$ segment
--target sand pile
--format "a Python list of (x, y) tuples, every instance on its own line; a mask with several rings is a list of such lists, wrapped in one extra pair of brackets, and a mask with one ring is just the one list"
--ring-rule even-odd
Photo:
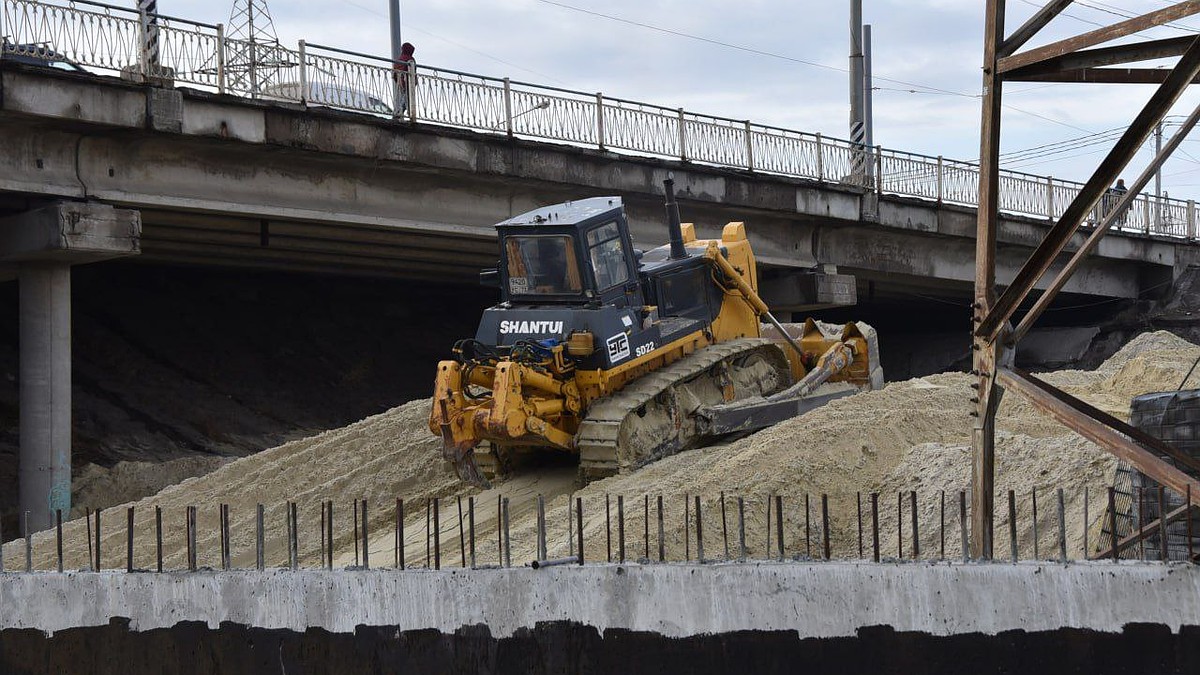
[[(941, 491), (946, 490), (946, 554), (959, 555), (957, 493), (968, 485), (972, 378), (962, 374), (943, 374), (891, 384), (880, 390), (836, 400), (819, 410), (733, 442), (668, 457), (634, 473), (598, 481), (575, 493), (571, 466), (531, 468), (484, 493), (462, 486), (440, 460), (439, 441), (425, 429), (428, 401), (416, 401), (358, 423), (229, 463), (207, 476), (183, 482), (137, 504), (137, 565), (153, 565), (153, 506), (164, 508), (168, 567), (184, 565), (184, 506), (199, 505), (200, 564), (218, 565), (217, 503), (231, 503), (234, 563), (253, 564), (254, 503), (266, 505), (268, 564), (284, 563), (284, 500), (293, 499), (300, 505), (302, 563), (317, 565), (319, 500), (336, 500), (337, 564), (354, 563), (350, 501), (359, 497), (371, 500), (372, 564), (392, 564), (395, 497), (407, 500), (405, 557), (410, 565), (425, 563), (425, 499), (443, 496), (440, 522), (444, 565), (459, 564), (457, 497), (475, 496), (478, 563), (496, 562), (496, 497), (509, 497), (513, 563), (532, 560), (535, 544), (535, 495), (546, 495), (550, 556), (568, 554), (568, 499), (583, 497), (588, 558), (606, 558), (605, 495), (611, 495), (613, 552), (618, 548), (616, 495), (624, 495), (627, 558), (645, 554), (645, 496), (650, 495), (652, 557), (657, 555), (656, 496), (665, 497), (665, 537), (668, 559), (684, 557), (684, 495), (701, 495), (705, 553), (709, 558), (724, 556), (719, 493), (727, 493), (725, 526), (736, 555), (736, 494), (746, 497), (746, 540), (751, 556), (767, 553), (766, 495), (784, 495), (785, 547), (789, 554), (805, 553), (804, 495), (811, 495), (810, 547), (819, 552), (820, 493), (828, 493), (834, 556), (857, 556), (857, 492), (863, 493), (864, 515), (869, 523), (868, 492), (880, 492), (881, 550), (886, 557), (897, 555), (896, 493), (917, 490), (922, 557), (937, 556)], [(1032, 554), (1031, 490), (1039, 490), (1039, 554), (1057, 556), (1057, 488), (1064, 488), (1069, 555), (1082, 555), (1084, 486), (1091, 492), (1090, 525), (1096, 529), (1102, 510), (1101, 496), (1113, 479), (1115, 460), (1010, 394), (1001, 405), (998, 442), (997, 556), (1008, 555), (1006, 490), (1015, 489), (1018, 499), (1018, 538), (1023, 558)], [(1119, 417), (1126, 417), (1132, 396), (1176, 387), (1200, 352), (1200, 348), (1164, 332), (1141, 335), (1095, 371), (1059, 371), (1044, 378)], [(104, 567), (124, 567), (124, 509), (105, 510)], [(88, 554), (83, 521), (65, 524), (67, 568), (85, 567)], [(37, 567), (53, 566), (51, 537), (38, 536), (35, 543)], [(903, 505), (904, 554), (911, 552), (908, 496)], [(687, 550), (695, 558), (695, 526), (689, 522)], [(4, 548), (10, 566), (20, 552), (19, 542)]]

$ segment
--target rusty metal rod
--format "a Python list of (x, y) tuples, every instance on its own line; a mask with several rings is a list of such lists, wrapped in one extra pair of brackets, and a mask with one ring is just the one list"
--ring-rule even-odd
[(870, 492), (871, 514), (872, 544), (873, 549), (873, 561), (879, 563), (880, 559), (879, 520), (878, 515), (878, 493)]
[[(85, 510), (85, 518), (87, 534), (88, 558), (88, 567), (94, 570), (94, 554), (92, 540), (92, 531), (91, 512), (89, 508)], [(3, 562), (2, 546), (0, 546), (0, 571), (4, 571)]]
[(823, 556), (826, 561), (831, 560), (831, 541), (828, 496), (826, 493), (822, 493), (821, 498), (822, 523), (823, 537)]
[[(55, 513), (56, 535), (57, 567), (57, 572), (62, 573), (64, 569), (63, 562), (62, 518), (61, 509), (56, 509)], [(2, 545), (2, 537), (0, 537), (0, 545)], [(1, 572), (3, 567), (0, 567)]]
[(547, 567), (577, 564), (581, 564), (580, 556), (576, 555), (572, 555), (566, 557), (549, 560), (533, 560), (530, 565), (534, 570)]
[(720, 492), (722, 528), (722, 533), (724, 553), (724, 559), (729, 560), (730, 556), (727, 521), (725, 492)]
[(897, 533), (898, 559), (903, 559), (904, 556), (903, 551), (903, 492), (897, 492)]
[(626, 560), (626, 551), (624, 507), (623, 495), (618, 495), (617, 499), (618, 511), (618, 540), (619, 562), (624, 563)]
[(1059, 555), (1060, 561), (1065, 563), (1067, 559), (1066, 546), (1065, 517), (1065, 501), (1063, 489), (1061, 487), (1057, 489), (1058, 515), (1059, 549)]
[[(256, 506), (256, 569), (260, 571), (264, 570), (265, 565), (264, 552), (264, 506), (259, 502)], [(332, 557), (332, 553), (330, 553), (330, 560)]]
[(32, 572), (32, 533), (29, 526), (29, 519), (30, 511), (24, 512), (24, 533), (25, 555), (25, 571), (28, 573)]
[(650, 556), (650, 529), (649, 525), (650, 521), (649, 502), (649, 494), (644, 494), (644, 515), (643, 519), (644, 523), (644, 559), (649, 562)]
[(101, 513), (102, 509), (97, 508), (95, 512), (96, 521), (95, 536), (96, 563), (95, 570), (99, 572), (102, 568), (101, 543)]
[(1033, 547), (1033, 556), (1034, 560), (1040, 559), (1038, 519), (1037, 500), (1037, 496), (1036, 487), (1032, 487), (1031, 492), (1032, 525)]
[(466, 538), (464, 528), (464, 516), (461, 495), (456, 496), (457, 505), (458, 523), (460, 550), (460, 567), (466, 568), (467, 564), (466, 555)]
[(782, 502), (782, 496), (776, 493), (775, 500), (776, 522), (776, 537), (778, 553), (778, 560), (783, 561), (785, 557), (784, 532), (784, 520)]
[(664, 515), (663, 498), (661, 494), (656, 497), (657, 517), (657, 526), (658, 562), (665, 562), (665, 547), (664, 524)]
[(606, 535), (607, 562), (612, 563), (612, 546), (611, 523), (611, 508), (610, 495), (606, 493), (605, 496), (605, 513)]
[(576, 497), (576, 526), (578, 541), (578, 563), (583, 566), (585, 559), (584, 548), (583, 511), (583, 502), (581, 497)]
[(511, 547), (509, 498), (505, 496), (502, 500), (503, 522), (504, 556), (503, 567), (511, 567)]
[(766, 506), (766, 542), (763, 559), (769, 559), (771, 555), (772, 530), (771, 525), (772, 521), (771, 517), (772, 509), (772, 499), (770, 494), (767, 494), (765, 498)]
[(917, 505), (917, 492), (914, 490), (910, 492), (910, 505), (912, 533), (912, 556), (914, 560), (918, 559), (920, 555), (919, 520)]
[(1010, 545), (1011, 561), (1015, 563), (1018, 559), (1019, 555), (1018, 548), (1016, 525), (1015, 494), (1014, 490), (1008, 490), (1008, 520), (1010, 539)]
[(694, 511), (696, 531), (697, 555), (698, 562), (704, 564), (704, 558), (702, 516), (701, 500), (698, 494), (694, 496)]
[(939, 495), (939, 560), (945, 560), (945, 490), (940, 490)]
[(747, 554), (745, 535), (745, 524), (744, 497), (738, 496), (738, 521), (739, 543), (739, 561), (745, 562)]
[(298, 530), (298, 520), (297, 505), (294, 501), (289, 503), (289, 508), (291, 528), (291, 536), (290, 540), (291, 552), (291, 562), (293, 571), (299, 568)]
[(546, 497), (538, 495), (538, 560), (546, 560)]
[(475, 568), (477, 563), (476, 556), (476, 541), (475, 512), (474, 497), (469, 495), (468, 502), (468, 518), (469, 542), (470, 568)]
[(963, 562), (968, 562), (970, 553), (968, 543), (967, 509), (966, 502), (966, 490), (960, 490), (959, 495), (959, 518), (961, 545), (961, 554)]
[(369, 536), (368, 519), (368, 500), (364, 497), (361, 501), (361, 523), (362, 545), (362, 567), (365, 569), (370, 569), (369, 554), (369, 544), (370, 540)]

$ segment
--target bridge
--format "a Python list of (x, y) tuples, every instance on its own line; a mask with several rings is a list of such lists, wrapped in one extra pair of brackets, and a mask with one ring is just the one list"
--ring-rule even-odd
[[(695, 221), (702, 236), (730, 220), (745, 220), (765, 270), (766, 299), (786, 312), (853, 303), (860, 292), (882, 299), (919, 291), (966, 298), (972, 280), (978, 167), (969, 162), (852, 144), (844, 140), (607, 96), (423, 66), (404, 75), (410, 104), (400, 112), (391, 60), (301, 42), (294, 47), (238, 43), (213, 25), (78, 0), (66, 6), (28, 0), (0, 0), (0, 30), (11, 53), (37, 56), (46, 49), (83, 70), (75, 73), (0, 60), (0, 278), (20, 277), (22, 345), (21, 372), (22, 488), (40, 499), (22, 504), (43, 528), (69, 492), (70, 339), (70, 265), (132, 255), (143, 261), (466, 282), (496, 259), (492, 224), (534, 207), (581, 197), (619, 193), (626, 199), (635, 240), (648, 248), (664, 241), (660, 180), (674, 173), (686, 219)], [(1067, 303), (1080, 297), (1133, 298), (1166, 286), (1196, 257), (1196, 204), (1142, 196), (1065, 290)], [(1002, 178), (998, 276), (1004, 283), (1081, 187), (1078, 183), (1007, 171)], [(229, 56), (249, 49), (277, 66), (254, 74), (236, 67)], [(157, 36), (158, 60), (149, 58), (146, 37), (151, 25)]]

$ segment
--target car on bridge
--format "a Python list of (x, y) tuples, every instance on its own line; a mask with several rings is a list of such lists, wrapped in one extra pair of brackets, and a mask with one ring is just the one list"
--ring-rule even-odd
[(392, 117), (394, 109), (382, 100), (364, 91), (340, 85), (318, 82), (307, 82), (307, 90), (302, 98), (302, 85), (298, 82), (283, 82), (265, 87), (262, 92), (262, 98), (297, 102), (302, 100), (309, 105), (319, 105)]
[(64, 55), (55, 51), (46, 43), (15, 44), (5, 39), (0, 47), (0, 60), (9, 61), (31, 65), (55, 68), (75, 72), (89, 72), (72, 61)]

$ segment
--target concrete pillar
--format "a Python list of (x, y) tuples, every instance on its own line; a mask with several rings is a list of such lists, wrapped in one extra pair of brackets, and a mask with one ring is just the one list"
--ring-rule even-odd
[(20, 513), (28, 512), (31, 530), (43, 530), (53, 525), (55, 509), (69, 513), (71, 502), (71, 299), (70, 265), (59, 262), (22, 263), (19, 274), (20, 390), (20, 435), (19, 502)]
[(140, 213), (92, 203), (59, 202), (0, 220), (0, 271), (16, 268), (19, 286), (20, 383), (19, 420), (20, 424), (19, 509), (29, 512), (31, 530), (48, 529), (53, 523), (55, 509), (70, 510), (71, 491), (71, 266), (140, 253)]

